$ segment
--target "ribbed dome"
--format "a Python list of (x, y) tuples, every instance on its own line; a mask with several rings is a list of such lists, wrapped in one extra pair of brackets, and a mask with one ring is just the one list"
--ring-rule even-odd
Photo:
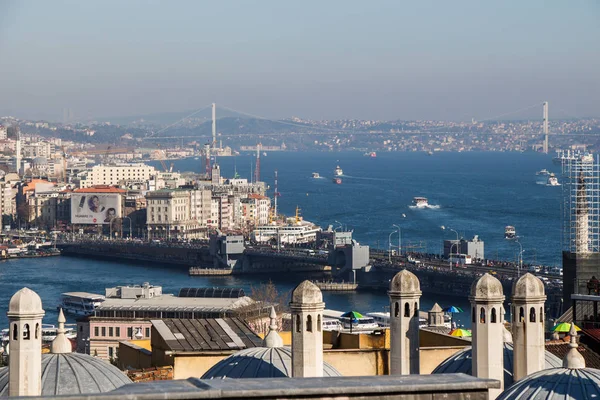
[(297, 286), (294, 290), (292, 294), (292, 302), (296, 303), (315, 304), (323, 302), (321, 290), (313, 283), (307, 280), (305, 280)]
[(26, 287), (24, 287), (15, 293), (10, 299), (8, 311), (9, 316), (12, 314), (17, 314), (22, 315), (27, 314), (44, 314), (44, 312), (41, 299), (37, 293)]
[[(108, 392), (132, 382), (125, 374), (116, 367), (103, 360), (88, 355), (76, 353), (68, 353), (64, 354), (43, 354), (42, 359), (42, 396), (101, 393)], [(0, 371), (0, 397), (8, 397), (9, 367), (2, 367)]]
[(471, 287), (470, 294), (471, 298), (482, 300), (504, 300), (503, 290), (501, 282), (496, 278), (488, 273), (485, 273), (483, 276), (474, 282)]
[(514, 282), (512, 290), (513, 298), (520, 299), (545, 297), (545, 291), (543, 282), (538, 278), (530, 273), (526, 273), (526, 274), (522, 276), (515, 282)]
[(42, 165), (47, 165), (48, 163), (48, 161), (46, 157), (40, 156), (41, 157), (36, 157), (32, 160), (32, 164), (35, 165), (39, 166)]
[(569, 399), (575, 399), (579, 400), (600, 398), (600, 370), (589, 368), (574, 369), (562, 368), (552, 368), (540, 371), (530, 375), (522, 379), (504, 391), (497, 399), (500, 400), (515, 400), (544, 399), (548, 400)]
[[(472, 348), (469, 347), (456, 353), (448, 358), (435, 368), (432, 373), (436, 374), (449, 373), (464, 373), (470, 375), (472, 374)], [(513, 382), (513, 343), (504, 343), (504, 387), (510, 386)], [(546, 368), (554, 368), (562, 366), (562, 360), (551, 353), (547, 351), (545, 351)]]
[(405, 269), (396, 274), (392, 279), (390, 285), (390, 292), (420, 293), (420, 284), (419, 280), (416, 275), (409, 271)]
[[(216, 364), (203, 375), (201, 379), (247, 378), (259, 378), (288, 377), (292, 376), (292, 355), (290, 347), (275, 347), (271, 348), (257, 347), (242, 350), (224, 359)], [(323, 365), (323, 376), (341, 376), (339, 372), (329, 364), (324, 362)]]

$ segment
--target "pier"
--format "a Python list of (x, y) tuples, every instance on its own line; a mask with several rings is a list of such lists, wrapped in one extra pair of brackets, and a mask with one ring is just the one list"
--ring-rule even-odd
[(357, 283), (344, 282), (322, 281), (314, 281), (313, 283), (323, 291), (355, 291), (358, 287)]

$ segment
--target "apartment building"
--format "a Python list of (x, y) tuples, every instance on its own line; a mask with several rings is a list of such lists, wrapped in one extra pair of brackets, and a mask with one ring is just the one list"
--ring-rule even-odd
[(152, 176), (156, 175), (157, 171), (154, 167), (141, 163), (131, 163), (133, 164), (121, 163), (123, 164), (97, 165), (93, 166), (86, 176), (82, 177), (80, 181), (80, 187), (85, 188), (97, 185), (126, 185), (132, 182), (146, 182), (150, 180)]
[(176, 239), (186, 239), (199, 237), (201, 233), (199, 222), (191, 218), (191, 191), (186, 189), (163, 189), (156, 191), (146, 193), (147, 207), (147, 217), (146, 222), (149, 236), (153, 238)]

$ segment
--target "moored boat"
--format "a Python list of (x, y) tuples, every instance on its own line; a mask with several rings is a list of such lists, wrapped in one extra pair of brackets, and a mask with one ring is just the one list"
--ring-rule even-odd
[(105, 296), (98, 294), (83, 292), (67, 292), (61, 294), (60, 303), (58, 309), (62, 308), (65, 313), (86, 316), (92, 315), (97, 307), (105, 300)]
[(549, 175), (550, 173), (547, 169), (543, 169), (537, 172), (536, 171), (536, 175)]
[(321, 178), (320, 177), (319, 173), (315, 172), (312, 173), (312, 178), (319, 179), (317, 178)]

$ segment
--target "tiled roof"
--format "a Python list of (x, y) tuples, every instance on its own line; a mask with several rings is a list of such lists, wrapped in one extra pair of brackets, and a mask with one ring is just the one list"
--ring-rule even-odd
[[(600, 369), (600, 356), (586, 346), (580, 343), (578, 349), (578, 350), (585, 360), (586, 368), (591, 368)], [(555, 355), (562, 360), (570, 349), (568, 342), (559, 340), (555, 341), (547, 342), (545, 346), (547, 351), (548, 351)]]
[(85, 188), (75, 189), (74, 192), (79, 193), (126, 193), (126, 190), (118, 188), (119, 187), (104, 185), (99, 185), (88, 188)]

